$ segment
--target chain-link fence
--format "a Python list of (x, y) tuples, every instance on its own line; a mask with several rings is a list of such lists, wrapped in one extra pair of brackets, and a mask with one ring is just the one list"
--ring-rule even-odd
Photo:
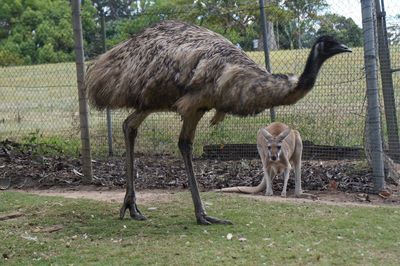
[[(296, 6), (296, 1), (284, 1), (286, 5), (266, 1), (267, 29), (271, 47), (269, 52), (271, 71), (275, 73), (293, 73), (298, 74), (302, 72), (313, 41), (318, 36), (325, 33), (334, 34), (354, 51), (350, 54), (343, 54), (330, 59), (323, 65), (314, 89), (295, 105), (275, 108), (276, 121), (281, 121), (299, 130), (305, 143), (304, 157), (310, 159), (363, 158), (364, 130), (367, 109), (365, 72), (362, 39), (361, 7), (359, 1), (319, 1), (325, 4), (317, 7), (312, 5)], [(60, 139), (79, 144), (79, 116), (75, 64), (71, 63), (2, 67), (0, 73), (0, 138), (17, 140), (42, 137)], [(106, 17), (106, 31), (108, 47), (114, 45), (118, 39), (123, 39), (128, 36), (115, 36), (125, 29), (127, 34), (133, 34), (146, 26), (163, 19), (179, 19), (202, 25), (226, 36), (236, 45), (241, 47), (257, 64), (265, 65), (258, 1), (245, 1), (240, 5), (227, 1), (224, 6), (211, 5), (211, 1), (193, 1), (201, 6), (185, 5), (161, 10), (149, 8), (136, 1), (136, 11), (132, 11), (129, 18), (122, 23)], [(253, 117), (241, 118), (229, 115), (218, 126), (208, 126), (214, 111), (207, 112), (198, 125), (195, 142), (195, 154), (222, 159), (233, 159), (257, 156), (254, 144), (258, 128), (271, 122), (270, 110)], [(386, 21), (388, 32), (378, 41), (384, 53), (380, 53), (380, 69), (390, 59), (389, 71), (393, 86), (392, 95), (381, 95), (382, 128), (386, 144), (398, 140), (397, 134), (400, 114), (395, 104), (400, 102), (400, 72), (399, 15), (392, 10), (400, 10), (400, 3), (385, 1), (387, 13)], [(153, 113), (141, 126), (137, 143), (137, 151), (144, 153), (161, 153), (176, 154), (181, 121), (176, 113)], [(95, 156), (108, 155), (106, 113), (90, 109), (90, 129), (92, 146)], [(112, 110), (112, 148), (114, 154), (121, 155), (124, 151), (124, 138), (122, 134), (122, 123), (131, 110)], [(382, 12), (375, 16), (375, 23), (382, 28), (377, 22), (383, 16)], [(393, 150), (392, 154), (399, 156), (400, 150)], [(384, 50), (384, 41), (388, 44), (389, 50)], [(231, 30), (244, 26), (243, 30)], [(375, 32), (377, 43), (379, 30)]]

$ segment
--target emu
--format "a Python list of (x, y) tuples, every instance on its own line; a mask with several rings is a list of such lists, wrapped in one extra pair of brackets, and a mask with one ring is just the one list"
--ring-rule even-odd
[(230, 221), (218, 219), (207, 215), (202, 203), (192, 165), (192, 145), (197, 124), (207, 110), (215, 109), (216, 112), (210, 123), (215, 124), (224, 119), (225, 113), (242, 116), (254, 115), (274, 106), (294, 104), (311, 90), (316, 80), (318, 72), (325, 60), (337, 54), (351, 51), (348, 47), (327, 36), (320, 37), (314, 44), (308, 57), (304, 71), (298, 79), (293, 75), (271, 74), (257, 64), (242, 51), (221, 35), (198, 26), (176, 21), (164, 21), (145, 29), (101, 55), (88, 67), (85, 84), (90, 103), (99, 109), (112, 108), (130, 108), (134, 110), (123, 123), (123, 129), (126, 147), (126, 192), (120, 215), (122, 220), (128, 208), (132, 219), (145, 220), (146, 218), (137, 207), (134, 186), (135, 171), (134, 166), (134, 146), (139, 126), (150, 113), (164, 111), (173, 111), (179, 113), (183, 121), (178, 143), (179, 148), (183, 158), (198, 224), (231, 224)]

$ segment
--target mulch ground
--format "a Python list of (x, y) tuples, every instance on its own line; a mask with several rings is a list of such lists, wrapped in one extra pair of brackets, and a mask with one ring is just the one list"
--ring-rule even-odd
[[(36, 146), (28, 146), (4, 140), (0, 145), (0, 184), (2, 188), (44, 189), (54, 187), (70, 187), (82, 185), (82, 172), (80, 160), (63, 156), (43, 156), (35, 153)], [(371, 179), (371, 172), (364, 162), (351, 160), (343, 160), (339, 161), (304, 161), (302, 168), (302, 179), (303, 189), (317, 191), (334, 190), (348, 192), (371, 193), (373, 186)], [(197, 180), (202, 190), (208, 190), (240, 185), (253, 186), (259, 184), (263, 175), (260, 159), (227, 161), (203, 159), (199, 158), (194, 161), (194, 168)], [(135, 183), (136, 188), (144, 189), (187, 188), (187, 180), (182, 159), (176, 156), (164, 155), (138, 155), (135, 161), (137, 176)], [(125, 183), (125, 159), (121, 157), (99, 159), (93, 161), (93, 169), (94, 177), (91, 185), (110, 187), (123, 187)], [(283, 178), (278, 178), (274, 183), (274, 190), (281, 190), (283, 185)], [(294, 181), (292, 177), (288, 184), (289, 189), (294, 188)]]

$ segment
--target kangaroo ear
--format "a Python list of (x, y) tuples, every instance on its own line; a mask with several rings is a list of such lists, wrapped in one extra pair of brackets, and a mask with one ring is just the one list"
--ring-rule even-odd
[(282, 141), (288, 136), (291, 131), (291, 130), (292, 129), (288, 128), (282, 132), (276, 137), (277, 141), (277, 142), (281, 142)]
[(270, 141), (275, 137), (269, 133), (265, 128), (262, 128), (260, 131), (261, 133), (267, 141)]

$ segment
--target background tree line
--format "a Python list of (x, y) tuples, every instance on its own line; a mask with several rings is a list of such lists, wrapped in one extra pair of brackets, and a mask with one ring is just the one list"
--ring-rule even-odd
[[(149, 25), (165, 19), (177, 19), (190, 22), (204, 26), (223, 35), (246, 50), (253, 50), (253, 39), (260, 39), (259, 9), (258, 0), (82, 0), (82, 23), (84, 32), (85, 54), (88, 59), (102, 53), (101, 20), (104, 16), (106, 28), (107, 46), (112, 46)], [(69, 1), (61, 0), (2, 0), (0, 4), (0, 65), (15, 65), (49, 63), (72, 61), (74, 48), (71, 21), (71, 13)], [(325, 0), (266, 0), (266, 10), (270, 27), (272, 49), (292, 49), (309, 47), (316, 36), (326, 33), (335, 36), (352, 47), (362, 45), (362, 31), (351, 18), (347, 18), (337, 14), (329, 13), (329, 9)]]

